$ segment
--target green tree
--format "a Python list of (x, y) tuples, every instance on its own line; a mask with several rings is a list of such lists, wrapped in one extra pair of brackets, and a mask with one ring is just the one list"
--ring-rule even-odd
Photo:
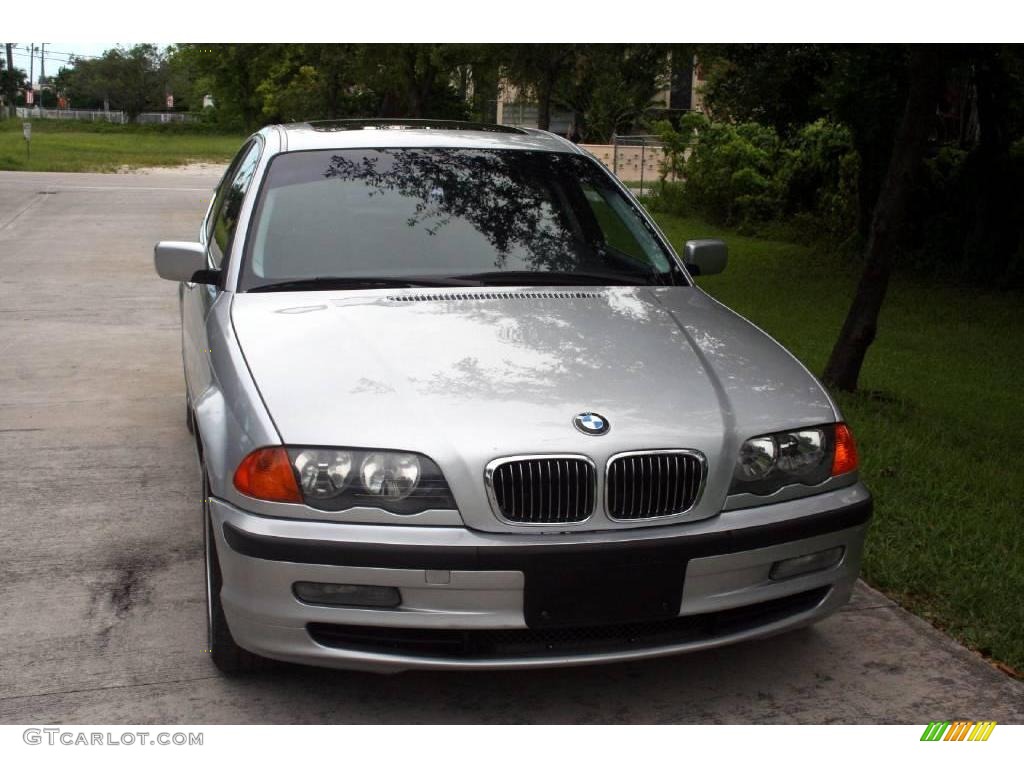
[(495, 121), (499, 86), (501, 62), (500, 54), (501, 46), (484, 44), (448, 44), (447, 58), (453, 67), (453, 78), (457, 95), (469, 110), (469, 116), (475, 121), (489, 123)]
[[(955, 222), (948, 229), (956, 242), (944, 245), (969, 260), (971, 270), (985, 270), (991, 279), (1007, 274), (1021, 259), (1021, 208), (1015, 196), (1013, 143), (1024, 131), (1023, 57), (1016, 46), (919, 46), (895, 45), (788, 46), (709, 46), (701, 50), (709, 72), (706, 100), (713, 113), (720, 118), (761, 120), (788, 134), (799, 132), (802, 124), (823, 117), (848, 129), (858, 162), (848, 163), (839, 152), (832, 152), (839, 168), (857, 168), (857, 229), (863, 238), (864, 270), (843, 328), (824, 372), (825, 381), (840, 389), (855, 389), (864, 358), (877, 332), (877, 323), (896, 256), (913, 248), (915, 240), (931, 228), (925, 218)], [(935, 165), (930, 156), (950, 157), (938, 151), (942, 145), (959, 147), (967, 157), (957, 173), (946, 176), (959, 186), (951, 193), (928, 197), (926, 168)], [(952, 111), (961, 115), (960, 125), (951, 130), (945, 121), (950, 98), (960, 100)], [(947, 210), (936, 210), (936, 201)]]
[(701, 46), (698, 53), (707, 72), (705, 103), (716, 120), (755, 121), (770, 125), (786, 139), (806, 125), (824, 117), (848, 127), (858, 156), (858, 232), (866, 239), (874, 208), (887, 167), (899, 113), (906, 93), (907, 47), (889, 45), (797, 45), (749, 44)]
[(549, 130), (552, 107), (557, 87), (565, 83), (576, 68), (576, 58), (579, 54), (580, 45), (559, 43), (555, 44), (510, 44), (503, 46), (499, 54), (503, 64), (503, 73), (510, 83), (517, 87), (523, 94), (531, 97), (536, 101), (538, 110), (537, 127), (543, 130)]
[(0, 57), (0, 90), (5, 96), (7, 105), (13, 108), (15, 104), (18, 92), (25, 87), (26, 79), (26, 75), (24, 71), (13, 67), (8, 67), (7, 60), (11, 53), (11, 44), (7, 44), (6, 56)]
[(258, 88), (268, 77), (287, 46), (276, 44), (192, 43), (177, 45), (174, 56), (177, 65), (189, 72), (192, 87), (191, 98), (193, 103), (200, 104), (207, 93), (213, 96), (219, 122), (225, 127), (255, 130), (263, 121), (264, 96)]
[(705, 104), (716, 121), (758, 122), (771, 126), (783, 137), (825, 115), (823, 83), (830, 75), (836, 54), (835, 47), (815, 45), (731, 44), (699, 46), (699, 57), (706, 74), (704, 89)]
[[(572, 139), (601, 143), (610, 142), (613, 134), (631, 131), (652, 110), (654, 97), (669, 86), (671, 80), (672, 46), (651, 44), (590, 44), (573, 46), (573, 55), (555, 88), (554, 102), (573, 111)], [(682, 52), (678, 58), (685, 60), (688, 56)]]
[(309, 44), (248, 45), (230, 44), (182, 44), (175, 55), (192, 76), (194, 98), (200, 98), (199, 90), (213, 95), (219, 120), (251, 130), (266, 122), (359, 116), (461, 118), (468, 116), (469, 81), (473, 76), (473, 61), (486, 59), (476, 46), (450, 44)]
[(367, 44), (360, 47), (359, 62), (361, 81), (376, 96), (377, 104), (376, 114), (382, 117), (461, 119), (468, 116), (468, 105), (456, 86), (458, 71), (465, 50), (464, 46), (445, 44)]
[(135, 120), (139, 114), (147, 109), (163, 107), (166, 90), (169, 84), (166, 55), (152, 44), (138, 44), (129, 49), (119, 48), (110, 49), (97, 59), (72, 59), (70, 71), (61, 73), (60, 79), (73, 103), (96, 105), (103, 104), (117, 110), (123, 110), (130, 120)]
[(908, 67), (908, 92), (891, 151), (889, 163), (874, 210), (865, 253), (865, 265), (852, 303), (822, 376), (826, 382), (840, 389), (855, 390), (868, 348), (875, 339), (879, 314), (886, 294), (894, 260), (901, 245), (901, 230), (908, 217), (915, 188), (919, 185), (923, 169), (923, 160), (945, 74), (944, 62), (940, 51), (931, 46), (917, 46), (910, 52)]
[(287, 122), (323, 118), (332, 119), (363, 113), (371, 106), (371, 101), (365, 89), (357, 81), (359, 62), (359, 46), (343, 44), (297, 44), (282, 47), (279, 56), (257, 89), (263, 100), (262, 114), (266, 120)]

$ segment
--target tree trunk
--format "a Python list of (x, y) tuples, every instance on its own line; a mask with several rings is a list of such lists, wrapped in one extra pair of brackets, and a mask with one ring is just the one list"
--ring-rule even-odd
[(546, 73), (537, 88), (537, 97), (538, 101), (537, 110), (537, 128), (543, 130), (549, 130), (550, 124), (553, 84), (554, 76), (550, 73)]
[(327, 119), (337, 119), (341, 114), (341, 101), (343, 90), (343, 76), (338, 66), (337, 61), (332, 59), (324, 65), (325, 75), (325, 103)]
[(339, 92), (338, 77), (334, 72), (330, 72), (327, 77), (326, 98), (326, 118), (332, 120), (338, 118), (338, 108)]
[(417, 119), (422, 117), (422, 103), (417, 75), (416, 60), (416, 53), (412, 46), (405, 47), (404, 67), (405, 88), (407, 117)]
[(575, 143), (579, 143), (583, 140), (585, 129), (585, 115), (583, 111), (574, 108), (572, 115), (572, 120), (567, 138)]
[(885, 167), (878, 168), (880, 164), (875, 156), (880, 153), (869, 144), (857, 148), (860, 159), (857, 182), (857, 234), (866, 242), (870, 232), (875, 207), (878, 200), (880, 184), (885, 173)]
[(852, 303), (823, 375), (825, 383), (840, 390), (855, 391), (867, 350), (875, 338), (878, 318), (887, 290), (894, 256), (900, 245), (912, 191), (921, 173), (925, 146), (931, 130), (943, 74), (940, 68), (941, 58), (936, 46), (922, 45), (911, 48), (909, 68), (909, 88), (906, 105), (896, 135), (888, 168), (874, 211), (866, 248), (866, 263)]
[(250, 71), (247, 63), (240, 66), (239, 79), (241, 96), (239, 100), (242, 117), (246, 131), (252, 131), (256, 126), (258, 114), (258, 107), (254, 102), (256, 99), (256, 88), (251, 82)]

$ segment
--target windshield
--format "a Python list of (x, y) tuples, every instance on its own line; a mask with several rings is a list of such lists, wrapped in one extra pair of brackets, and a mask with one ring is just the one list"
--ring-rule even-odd
[(431, 278), (463, 280), (462, 284), (542, 284), (548, 281), (615, 284), (687, 284), (686, 278), (639, 212), (594, 161), (579, 155), (517, 150), (416, 148), (402, 149), (305, 151), (281, 154), (272, 160), (255, 209), (240, 281), (239, 290), (360, 286), (360, 281), (410, 280), (410, 284), (430, 284)]

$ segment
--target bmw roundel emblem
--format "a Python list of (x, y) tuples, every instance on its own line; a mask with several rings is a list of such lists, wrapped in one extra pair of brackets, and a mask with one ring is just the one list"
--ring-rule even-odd
[(610, 424), (606, 418), (596, 413), (590, 412), (582, 412), (573, 417), (573, 424), (577, 429), (585, 434), (592, 435), (601, 435), (605, 434), (610, 430)]

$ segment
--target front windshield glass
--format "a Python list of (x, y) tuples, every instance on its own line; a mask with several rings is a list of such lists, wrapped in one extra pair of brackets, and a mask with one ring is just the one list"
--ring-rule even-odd
[(432, 148), (308, 151), (281, 154), (272, 161), (255, 210), (239, 290), (259, 289), (285, 282), (332, 278), (350, 279), (457, 278), (483, 283), (522, 277), (524, 284), (537, 284), (558, 274), (563, 283), (577, 276), (589, 283), (686, 284), (686, 279), (637, 210), (594, 161), (579, 155), (515, 150)]

